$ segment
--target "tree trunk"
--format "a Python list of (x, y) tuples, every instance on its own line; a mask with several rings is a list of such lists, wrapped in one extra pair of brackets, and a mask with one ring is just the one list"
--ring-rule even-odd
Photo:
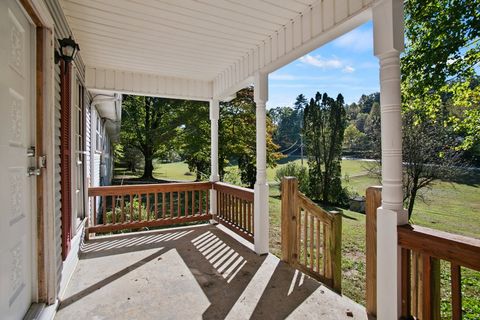
[(413, 188), (411, 192), (410, 193), (410, 197), (408, 207), (408, 218), (410, 221), (411, 216), (413, 212), (415, 200), (416, 197), (417, 189)]
[(195, 180), (196, 182), (201, 181), (201, 173), (199, 168), (197, 166), (196, 168), (196, 180)]
[(136, 162), (132, 161), (128, 163), (128, 170), (132, 172), (133, 173), (134, 173), (136, 172), (136, 168), (135, 163)]
[(153, 179), (153, 159), (150, 157), (145, 157), (145, 161), (144, 172), (142, 178), (145, 179)]

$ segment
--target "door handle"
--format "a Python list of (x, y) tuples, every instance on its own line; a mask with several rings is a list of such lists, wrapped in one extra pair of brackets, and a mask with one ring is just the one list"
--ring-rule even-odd
[(41, 169), (34, 167), (28, 167), (27, 172), (27, 176), (37, 176), (41, 175)]

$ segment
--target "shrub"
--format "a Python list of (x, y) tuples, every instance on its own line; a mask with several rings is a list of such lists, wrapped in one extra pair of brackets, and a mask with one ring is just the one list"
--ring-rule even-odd
[(291, 162), (279, 168), (278, 168), (275, 174), (275, 181), (281, 183), (282, 178), (288, 176), (292, 176), (297, 178), (299, 190), (303, 193), (307, 193), (309, 181), (307, 168), (302, 166), (299, 163)]
[(230, 168), (229, 170), (225, 170), (225, 173), (223, 177), (223, 182), (228, 183), (234, 185), (241, 186), (243, 185), (240, 174), (238, 170), (234, 168)]

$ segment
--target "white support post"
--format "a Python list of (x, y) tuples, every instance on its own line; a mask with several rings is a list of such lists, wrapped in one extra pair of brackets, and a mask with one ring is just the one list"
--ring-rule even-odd
[(266, 103), (268, 99), (268, 74), (256, 73), (254, 80), (254, 100), (256, 104), (256, 182), (254, 188), (254, 246), (256, 254), (267, 254), (269, 251), (269, 212), (268, 203), (269, 191), (266, 176)]
[(380, 68), (381, 139), (382, 143), (382, 206), (377, 209), (377, 319), (399, 319), (401, 312), (401, 258), (398, 243), (397, 226), (408, 222), (407, 215), (403, 207), (402, 172), (402, 129), (400, 77), (400, 53), (403, 49), (403, 0), (379, 0), (373, 8), (374, 40), (374, 54), (379, 58)]
[[(219, 100), (210, 100), (210, 110), (211, 132), (211, 171), (210, 182), (215, 182), (219, 181), (219, 175), (218, 152), (218, 131), (219, 109)], [(217, 195), (216, 190), (212, 189), (210, 191), (210, 212), (215, 220), (217, 211)]]

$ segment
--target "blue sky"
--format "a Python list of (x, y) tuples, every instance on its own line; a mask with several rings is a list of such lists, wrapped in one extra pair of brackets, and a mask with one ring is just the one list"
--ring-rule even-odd
[(268, 108), (281, 106), (292, 105), (298, 95), (302, 92), (309, 100), (318, 91), (322, 93), (326, 92), (331, 96), (335, 97), (340, 93), (344, 96), (347, 103), (356, 102), (363, 93), (368, 94), (379, 90), (379, 73), (378, 60), (373, 54), (373, 34), (372, 23), (368, 22), (337, 39), (277, 70), (269, 75), (269, 100), (267, 104)]

